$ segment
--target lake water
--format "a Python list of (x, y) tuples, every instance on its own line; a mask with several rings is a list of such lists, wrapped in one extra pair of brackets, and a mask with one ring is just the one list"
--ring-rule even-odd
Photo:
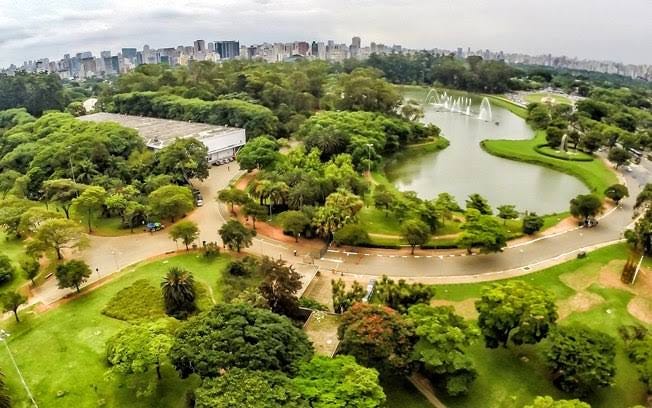
[[(415, 191), (422, 199), (430, 199), (445, 191), (452, 194), (463, 207), (468, 194), (477, 193), (487, 198), (493, 207), (504, 204), (514, 204), (519, 211), (534, 211), (540, 214), (568, 211), (570, 199), (579, 194), (587, 193), (588, 189), (576, 178), (544, 167), (495, 157), (482, 150), (480, 142), (486, 139), (528, 139), (533, 137), (533, 132), (524, 120), (505, 109), (492, 105), (493, 121), (487, 122), (458, 113), (444, 112), (430, 104), (424, 107), (425, 116), (422, 122), (435, 124), (441, 128), (443, 136), (451, 142), (445, 150), (403, 158), (389, 165), (386, 169), (387, 177), (401, 191)], [(422, 102), (425, 93), (406, 93), (406, 97)], [(478, 111), (481, 99), (472, 95), (472, 110)]]

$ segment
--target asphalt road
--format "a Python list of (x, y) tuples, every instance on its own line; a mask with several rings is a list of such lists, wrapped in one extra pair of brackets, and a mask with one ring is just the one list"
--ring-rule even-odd
[[(630, 197), (622, 201), (621, 207), (610, 212), (601, 219), (599, 225), (590, 229), (578, 229), (506, 248), (502, 253), (467, 256), (459, 254), (453, 255), (448, 251), (419, 251), (416, 256), (411, 256), (403, 251), (361, 249), (346, 253), (333, 249), (317, 260), (314, 254), (300, 253), (295, 257), (293, 246), (264, 237), (257, 237), (248, 252), (285, 259), (292, 263), (300, 264), (313, 263), (323, 271), (352, 274), (368, 279), (385, 274), (427, 281), (464, 282), (497, 278), (501, 274), (505, 276), (525, 274), (534, 270), (557, 263), (574, 256), (580, 250), (621, 239), (624, 229), (632, 223), (633, 207), (636, 196), (644, 184), (651, 181), (652, 164), (645, 159), (641, 165), (631, 165), (632, 171), (620, 170), (630, 189)], [(118, 237), (90, 236), (91, 246), (81, 254), (71, 254), (85, 260), (94, 271), (86, 286), (125, 267), (180, 248), (168, 237), (167, 231), (152, 233), (142, 233)], [(229, 182), (241, 173), (237, 169), (237, 164), (233, 163), (228, 166), (213, 167), (207, 180), (196, 185), (204, 196), (204, 206), (195, 210), (189, 217), (201, 226), (200, 241), (220, 241), (217, 231), (228, 216), (222, 205), (214, 200), (217, 192), (227, 186)], [(30, 303), (42, 302), (48, 305), (71, 292), (67, 289), (57, 289), (55, 278), (51, 278), (35, 290)]]

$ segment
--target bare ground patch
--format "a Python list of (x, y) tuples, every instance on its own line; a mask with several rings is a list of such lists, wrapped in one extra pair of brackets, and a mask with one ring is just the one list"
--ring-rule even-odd
[(648, 298), (639, 297), (635, 297), (628, 303), (627, 308), (628, 312), (633, 316), (638, 319), (647, 324), (652, 324), (652, 300)]
[(572, 289), (578, 292), (585, 290), (598, 280), (600, 269), (598, 269), (594, 263), (590, 263), (572, 272), (570, 272), (559, 275), (559, 279), (566, 285)]
[(585, 312), (604, 302), (604, 299), (599, 295), (591, 292), (581, 291), (566, 299), (557, 302), (559, 318), (560, 320), (565, 318), (574, 312)]
[(470, 299), (466, 299), (462, 301), (436, 300), (431, 301), (431, 306), (452, 306), (457, 314), (467, 319), (477, 319), (478, 315), (475, 305), (476, 298), (472, 298)]

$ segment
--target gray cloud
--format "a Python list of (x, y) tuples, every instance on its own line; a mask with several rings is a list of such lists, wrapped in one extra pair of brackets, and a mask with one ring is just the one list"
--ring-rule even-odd
[(63, 53), (87, 50), (118, 49), (123, 46), (141, 46), (146, 43), (154, 47), (188, 44), (199, 37), (210, 41), (221, 39), (238, 39), (247, 44), (266, 41), (321, 40), (333, 39), (348, 43), (353, 35), (360, 35), (365, 43), (375, 41), (390, 44), (399, 43), (412, 48), (448, 48), (465, 47), (523, 52), (534, 54), (546, 53), (638, 63), (652, 63), (652, 26), (649, 22), (652, 11), (652, 0), (628, 0), (626, 6), (616, 7), (612, 0), (549, 0), (545, 2), (514, 0), (336, 0), (170, 0), (158, 3), (133, 0), (42, 0), (37, 2), (0, 0), (0, 66), (41, 57), (60, 58)]

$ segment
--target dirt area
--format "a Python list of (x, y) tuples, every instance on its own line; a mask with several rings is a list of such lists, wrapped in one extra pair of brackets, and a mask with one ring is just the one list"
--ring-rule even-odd
[[(594, 283), (595, 283), (599, 280), (598, 278), (602, 270), (606, 269), (613, 270), (617, 270), (615, 265), (607, 265), (601, 269), (597, 269), (594, 264), (590, 264), (590, 263), (572, 272), (565, 273), (559, 276), (559, 279), (567, 286), (578, 292), (584, 291)], [(617, 263), (622, 261), (613, 261)]]
[(604, 299), (600, 296), (593, 293), (581, 291), (566, 299), (557, 302), (559, 318), (560, 320), (565, 318), (574, 312), (584, 312), (604, 302)]
[(316, 353), (322, 355), (332, 357), (336, 351), (339, 341), (337, 337), (337, 329), (339, 325), (339, 316), (334, 314), (321, 312), (313, 312), (304, 325), (304, 331), (313, 344)]
[(652, 271), (645, 268), (641, 268), (634, 285), (627, 285), (620, 280), (620, 272), (624, 264), (624, 261), (613, 261), (600, 271), (599, 282), (605, 286), (628, 291), (636, 295), (627, 305), (628, 312), (633, 316), (645, 323), (652, 324)]
[(431, 303), (432, 306), (453, 306), (456, 313), (465, 318), (470, 319), (477, 319), (478, 314), (475, 308), (475, 302), (477, 299), (473, 298), (461, 301), (433, 300)]

